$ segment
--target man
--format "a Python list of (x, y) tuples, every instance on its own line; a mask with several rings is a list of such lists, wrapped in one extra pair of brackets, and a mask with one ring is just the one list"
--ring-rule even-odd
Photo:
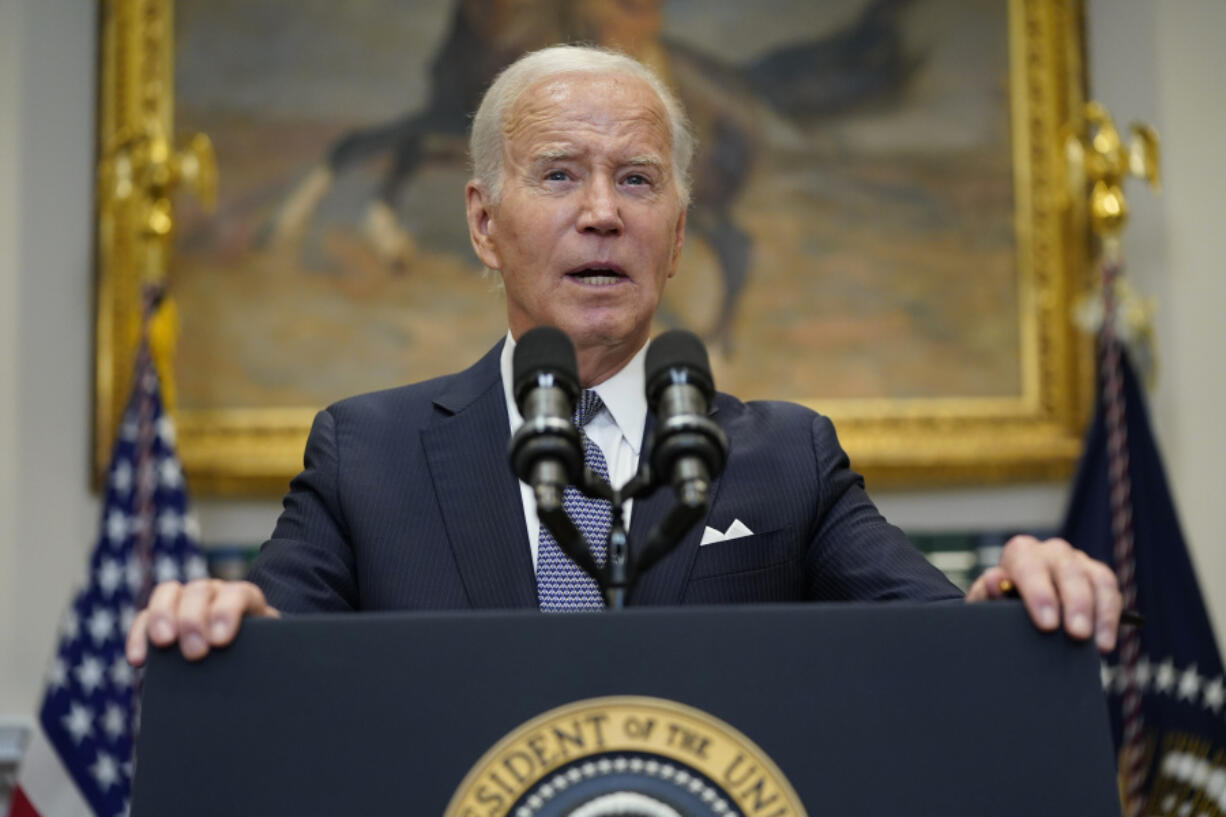
[[(523, 57), (495, 80), (475, 116), (471, 141), (475, 177), (466, 187), (467, 220), (475, 253), (505, 284), (509, 337), (465, 373), (344, 401), (320, 413), (308, 440), (304, 471), (292, 482), (283, 513), (245, 583), (210, 581), (160, 584), (129, 633), (128, 657), (142, 664), (149, 640), (162, 647), (177, 642), (186, 658), (197, 659), (232, 640), (243, 616), (329, 610), (548, 607), (545, 571), (556, 569), (553, 539), (539, 529), (531, 493), (511, 476), (505, 454), (511, 429), (520, 422), (508, 385), (511, 346), (527, 329), (555, 325), (574, 341), (581, 382), (600, 397), (586, 431), (617, 484), (634, 472), (647, 419), (643, 388), (643, 353), (665, 283), (675, 274), (685, 232), (692, 144), (682, 111), (662, 83), (642, 65), (624, 56), (589, 48), (555, 47)], [(878, 513), (848, 465), (828, 420), (802, 407), (780, 403), (744, 403), (720, 394), (713, 416), (732, 440), (729, 462), (717, 485), (706, 525), (722, 531), (738, 520), (752, 535), (731, 541), (700, 545), (701, 525), (641, 579), (631, 604), (714, 603), (809, 599), (950, 599), (960, 595)], [(1017, 588), (1037, 626), (1113, 648), (1121, 601), (1112, 572), (1061, 541), (1017, 537), (1006, 545), (1000, 566), (985, 572), (966, 597), (973, 602), (1002, 595), (1009, 583)], [(631, 507), (630, 536), (634, 544), (668, 508), (663, 490)]]

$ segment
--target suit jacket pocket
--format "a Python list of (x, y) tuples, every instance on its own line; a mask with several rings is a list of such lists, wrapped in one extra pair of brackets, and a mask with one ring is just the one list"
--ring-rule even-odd
[(690, 581), (730, 574), (764, 569), (790, 561), (793, 557), (785, 528), (773, 531), (700, 546), (690, 577)]

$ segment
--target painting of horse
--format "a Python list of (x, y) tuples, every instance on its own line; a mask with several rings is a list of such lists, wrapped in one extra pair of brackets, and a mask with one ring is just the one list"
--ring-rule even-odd
[(522, 53), (558, 42), (586, 42), (622, 50), (656, 69), (687, 107), (698, 142), (686, 249), (657, 318), (658, 330), (686, 326), (707, 339), (720, 388), (742, 396), (820, 401), (845, 398), (1008, 397), (1019, 394), (1019, 305), (1009, 107), (1008, 21), (1001, 0), (759, 0), (750, 6), (733, 0), (363, 0), (341, 4), (323, 0), (180, 0), (176, 5), (175, 127), (212, 136), (220, 168), (219, 207), (206, 214), (184, 199), (169, 281), (183, 320), (176, 370), (183, 408), (321, 406), (348, 394), (420, 380), (468, 366), (505, 332), (504, 307), (496, 279), (480, 268), (468, 245), (462, 190), (468, 175), (464, 134), (481, 94), (499, 70)]

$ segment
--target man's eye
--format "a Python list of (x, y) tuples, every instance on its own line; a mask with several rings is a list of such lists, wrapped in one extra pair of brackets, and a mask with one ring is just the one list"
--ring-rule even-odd
[(646, 185), (650, 184), (650, 180), (645, 176), (641, 174), (631, 174), (624, 178), (625, 183), (632, 185)]
[(554, 170), (548, 172), (544, 178), (548, 181), (566, 181), (568, 178), (568, 174), (562, 170)]

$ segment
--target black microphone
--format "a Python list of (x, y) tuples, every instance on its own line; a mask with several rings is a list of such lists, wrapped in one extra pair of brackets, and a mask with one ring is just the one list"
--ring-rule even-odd
[(725, 433), (707, 416), (710, 403), (714, 396), (714, 386), (705, 346), (695, 334), (682, 330), (672, 330), (657, 337), (648, 348), (646, 360), (646, 391), (648, 403), (657, 419), (651, 465), (658, 479), (665, 479), (672, 484), (680, 502), (688, 506), (706, 505), (709, 482), (723, 470), (727, 455), (728, 445)]
[(519, 340), (513, 352), (513, 394), (524, 421), (510, 441), (509, 452), (512, 469), (517, 477), (532, 487), (542, 512), (561, 507), (562, 493), (567, 484), (580, 482), (584, 462), (580, 436), (572, 421), (575, 403), (580, 393), (575, 352), (570, 340), (561, 330), (543, 325), (528, 331)]

